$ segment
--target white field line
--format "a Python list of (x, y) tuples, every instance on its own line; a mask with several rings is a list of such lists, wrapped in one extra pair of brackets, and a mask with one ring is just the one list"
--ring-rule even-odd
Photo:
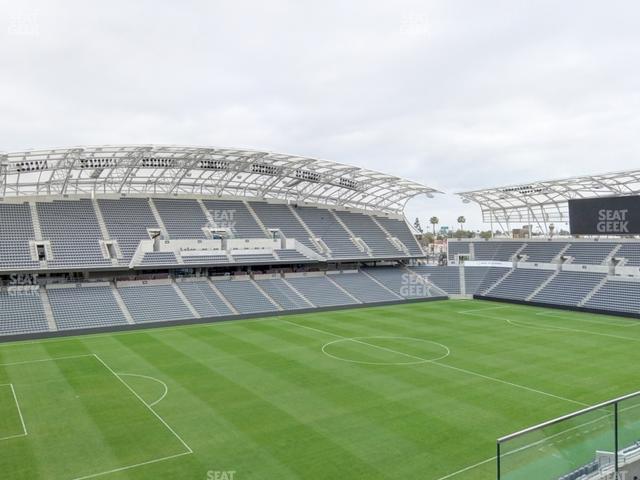
[(607, 326), (611, 326), (627, 328), (639, 326), (640, 324), (640, 320), (629, 320), (625, 323), (619, 322), (611, 322), (594, 320), (578, 318), (570, 316), (565, 315), (552, 311), (543, 311), (535, 313), (535, 315), (542, 316), (548, 316), (553, 318), (568, 319), (566, 320), (581, 322), (597, 324)]
[(588, 331), (589, 330), (576, 329), (565, 327), (547, 326), (549, 325), (542, 326), (534, 325), (518, 320), (513, 320), (504, 318), (486, 317), (505, 321), (510, 325), (522, 328), (527, 328), (544, 330), (553, 331), (553, 330), (560, 331), (573, 332), (586, 334), (617, 339), (635, 342), (640, 342), (640, 338), (635, 338), (612, 334)]
[[(535, 393), (547, 396), (582, 406), (588, 406), (587, 404), (529, 387), (523, 385), (517, 384), (468, 370), (455, 367), (434, 361), (430, 361), (430, 363), (446, 368), (454, 369), (454, 370), (511, 386), (529, 391)], [(459, 474), (464, 473), (485, 464), (496, 460), (495, 455), (493, 457), (486, 459), (457, 471), (439, 478), (438, 480), (446, 480)], [(292, 325), (335, 337), (347, 340), (352, 340), (351, 338), (342, 336), (328, 331), (300, 324), (283, 319), (282, 321)], [(366, 345), (409, 357), (410, 358), (424, 360), (423, 358), (397, 351), (385, 347), (381, 347), (360, 340), (356, 342)], [(525, 446), (521, 448), (529, 448), (529, 446)]]
[(188, 453), (193, 453), (193, 451), (181, 437), (177, 434), (173, 428), (169, 426), (165, 420), (148, 404), (144, 401), (140, 395), (134, 390), (106, 363), (102, 359), (99, 355), (93, 354), (94, 357), (110, 372), (130, 391), (134, 394), (157, 419), (178, 439), (183, 446), (187, 449)]
[(142, 466), (156, 463), (172, 459), (191, 454), (193, 452), (184, 452), (174, 455), (165, 457), (144, 462), (136, 464), (118, 468), (107, 471), (75, 478), (72, 480), (84, 480), (114, 473)]
[(166, 383), (154, 377), (139, 374), (125, 373), (118, 373), (117, 376), (129, 376), (142, 378), (151, 380), (161, 384), (164, 389), (164, 391), (160, 398), (148, 405), (152, 407), (159, 403), (165, 398), (168, 393), (168, 387)]
[(29, 364), (36, 363), (53, 361), (60, 360), (80, 358), (85, 357), (90, 357), (94, 354), (80, 354), (82, 355), (77, 355), (57, 357), (52, 357), (44, 359), (31, 360), (27, 361), (23, 361), (8, 363), (4, 363), (0, 364), (0, 366), (12, 366)]
[(28, 435), (24, 419), (18, 399), (13, 384), (9, 384), (16, 404), (24, 434), (25, 436)]
[(0, 387), (9, 387), (12, 393), (13, 398), (15, 402), (16, 408), (19, 415), (20, 420), (22, 429), (23, 429), (23, 433), (0, 438), (0, 441), (8, 440), (10, 439), (27, 436), (28, 434), (24, 419), (18, 399), (13, 384), (1, 384)]
[[(122, 471), (171, 459), (187, 455), (193, 454), (193, 450), (184, 441), (151, 406), (144, 401), (137, 392), (136, 392), (107, 364), (96, 354), (84, 354), (72, 356), (54, 357), (46, 359), (42, 359), (1, 364), (0, 366), (10, 366), (61, 360), (86, 357), (93, 357), (98, 361), (126, 387), (130, 391), (139, 399), (142, 403), (179, 441), (188, 451), (177, 454), (147, 461), (132, 465), (121, 467), (106, 471), (75, 478), (72, 480), (84, 480)], [(11, 387), (17, 404), (25, 434), (26, 436), (26, 429), (20, 408), (15, 395), (15, 390)], [(164, 398), (166, 393), (162, 397), (153, 404), (154, 405)], [(161, 383), (165, 384), (159, 380), (148, 377)]]
[(470, 465), (459, 470), (446, 475), (439, 478), (436, 480), (445, 480), (466, 472), (476, 468), (480, 466), (496, 460), (497, 456), (493, 456), (493, 457), (486, 459), (474, 464)]
[(477, 309), (467, 310), (455, 312), (457, 313), (466, 314), (476, 312), (491, 310), (502, 309), (510, 308), (512, 306), (510, 305), (500, 305), (502, 306), (497, 306), (481, 308)]
[(107, 363), (103, 361), (101, 357), (96, 354), (91, 355), (99, 362), (131, 392), (179, 441), (186, 449), (187, 451), (181, 453), (126, 466), (120, 467), (113, 469), (88, 475), (74, 478), (73, 480), (84, 480), (127, 470), (176, 458), (183, 456), (192, 454), (193, 450), (184, 441), (151, 406), (144, 401), (141, 396), (126, 383)]
[[(359, 340), (355, 342), (383, 350), (384, 350), (428, 363), (478, 377), (495, 382), (507, 385), (524, 390), (564, 401), (584, 407), (589, 405), (584, 403), (537, 389), (486, 375), (480, 373), (465, 369), (442, 363), (438, 361), (430, 361), (424, 358), (398, 351)], [(351, 339), (331, 332), (285, 320), (283, 318), (282, 322), (318, 332), (347, 340)]]
[(640, 338), (635, 338), (612, 334), (608, 334), (604, 333), (566, 327), (542, 325), (536, 325), (528, 324), (519, 320), (513, 320), (502, 317), (497, 317), (477, 312), (475, 313), (466, 313), (466, 315), (473, 315), (495, 320), (504, 321), (509, 324), (523, 328), (529, 328), (543, 330), (551, 330), (573, 332), (618, 339), (636, 342), (640, 342)]

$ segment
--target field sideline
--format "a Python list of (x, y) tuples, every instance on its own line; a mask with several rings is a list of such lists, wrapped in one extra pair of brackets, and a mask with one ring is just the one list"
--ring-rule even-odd
[(0, 471), (6, 479), (82, 480), (91, 478), (118, 479), (200, 479), (232, 477), (236, 480), (304, 478), (417, 479), (495, 479), (495, 438), (533, 424), (640, 389), (640, 382), (631, 368), (639, 357), (640, 324), (637, 320), (482, 301), (467, 300), (431, 302), (266, 318), (0, 344)]

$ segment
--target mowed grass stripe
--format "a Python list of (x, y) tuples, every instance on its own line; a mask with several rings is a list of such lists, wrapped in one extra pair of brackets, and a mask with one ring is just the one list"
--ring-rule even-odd
[[(269, 357), (275, 357), (276, 368), (270, 368), (272, 358), (266, 366), (264, 360), (257, 358), (245, 359), (247, 373), (258, 368), (267, 386), (261, 394), (269, 402), (287, 406), (289, 412), (332, 438), (344, 448), (359, 456), (364, 456), (383, 467), (398, 461), (400, 452), (409, 455), (420, 452), (420, 443), (412, 441), (406, 431), (394, 432), (385, 421), (387, 415), (413, 416), (414, 425), (419, 425), (423, 419), (421, 412), (372, 388), (364, 388), (351, 381), (343, 379), (334, 372), (318, 366), (317, 351), (302, 351), (283, 348), (281, 354), (270, 352)], [(279, 344), (283, 340), (282, 331), (278, 330), (281, 336), (265, 334), (259, 343)], [(241, 332), (234, 332), (233, 341), (222, 342), (232, 348), (244, 342)], [(354, 408), (353, 398), (366, 398), (367, 400)], [(289, 337), (290, 341), (300, 344), (301, 339)], [(260, 330), (264, 332), (267, 326), (262, 324)], [(239, 377), (243, 378), (242, 371), (238, 371)], [(233, 336), (225, 332), (225, 337)]]
[[(472, 372), (550, 392), (591, 404), (639, 389), (634, 377), (624, 365), (634, 365), (639, 354), (634, 341), (615, 337), (640, 338), (640, 329), (616, 324), (620, 319), (493, 302), (445, 301), (274, 317), (263, 319), (6, 344), (0, 350), (3, 363), (97, 352), (117, 372), (149, 375), (168, 383), (169, 395), (155, 408), (184, 437), (196, 453), (155, 465), (147, 465), (104, 478), (142, 479), (207, 478), (207, 471), (236, 470), (238, 478), (425, 478), (433, 480), (465, 470), (448, 478), (494, 478), (494, 438), (575, 409), (571, 404), (478, 376)], [(430, 363), (407, 366), (353, 364), (328, 357), (320, 349), (337, 335), (348, 337), (402, 336), (421, 338), (448, 345), (452, 355), (438, 362), (467, 371), (459, 371)], [(0, 454), (0, 466), (13, 478), (50, 478), (39, 464), (43, 458), (12, 444), (11, 450), (31, 466), (27, 469), (4, 461)], [(347, 341), (339, 352), (362, 359), (401, 359), (390, 352)], [(371, 343), (419, 357), (423, 354), (418, 343), (369, 339)], [(41, 388), (75, 394), (66, 381), (43, 380)], [(334, 333), (328, 335), (286, 324), (283, 319)], [(40, 379), (10, 371), (24, 383)], [(150, 387), (136, 380), (135, 387), (142, 396)], [(96, 423), (90, 435), (99, 437), (104, 427)], [(487, 460), (484, 464), (463, 470), (473, 464)], [(81, 465), (82, 455), (72, 455)], [(54, 452), (54, 442), (45, 445)]]
[[(354, 422), (352, 416), (357, 415), (372, 421), (378, 425), (372, 428), (363, 423), (359, 442), (370, 448), (372, 457), (395, 471), (415, 475), (415, 463), (410, 460), (421, 458), (418, 463), (424, 462), (426, 457), (432, 459), (434, 472), (445, 471), (446, 465), (437, 465), (436, 459), (447, 452), (443, 450), (450, 447), (440, 441), (447, 436), (471, 439), (467, 428), (457, 422), (452, 423), (448, 415), (434, 416), (439, 406), (455, 407), (451, 404), (452, 393), (450, 386), (443, 388), (444, 372), (433, 370), (420, 376), (421, 384), (405, 381), (396, 367), (370, 367), (358, 365), (345, 366), (339, 363), (327, 368), (334, 361), (320, 356), (318, 346), (314, 340), (305, 355), (287, 349), (287, 366), (294, 360), (299, 371), (291, 372), (303, 386), (311, 387), (315, 393), (319, 390), (304, 381), (305, 377), (318, 378), (322, 386), (321, 392), (324, 396), (331, 395), (331, 400), (339, 405), (353, 403), (355, 399), (363, 399), (360, 405), (342, 420), (342, 413), (329, 425), (336, 428), (335, 435), (340, 435), (340, 422)], [(293, 330), (287, 330), (287, 336), (283, 337), (279, 326), (269, 325), (274, 343), (289, 336), (291, 342), (306, 343), (316, 339), (295, 334)], [(411, 440), (411, 448), (394, 443), (397, 436)], [(408, 378), (416, 379), (415, 371)], [(309, 375), (309, 369), (314, 373)]]
[[(304, 478), (306, 474), (316, 476), (315, 472), (327, 469), (330, 479), (337, 474), (330, 463), (324, 464), (324, 455), (318, 456), (318, 452), (323, 452), (333, 458), (342, 450), (331, 441), (287, 413), (282, 407), (265, 402), (258, 394), (236, 381), (233, 369), (215, 366), (215, 362), (205, 363), (191, 353), (195, 347), (191, 342), (180, 341), (183, 351), (160, 339), (156, 339), (158, 349), (173, 358), (177, 359), (179, 364), (189, 364), (189, 376), (181, 375), (175, 371), (173, 366), (167, 363), (162, 366), (167, 375), (176, 375), (183, 388), (209, 406), (213, 415), (222, 417), (234, 430), (229, 432), (219, 431), (211, 432), (223, 436), (240, 432), (259, 447), (260, 451), (252, 453), (262, 456), (267, 455), (272, 458), (264, 467), (262, 474), (268, 478), (282, 478), (283, 475)], [(361, 475), (380, 478), (377, 472), (355, 457), (351, 457), (351, 465)], [(251, 470), (245, 464), (254, 460), (252, 456), (237, 460), (236, 470)], [(260, 375), (256, 372), (253, 377), (255, 384), (260, 384)], [(124, 337), (120, 341), (127, 342)], [(312, 453), (317, 448), (317, 453)]]

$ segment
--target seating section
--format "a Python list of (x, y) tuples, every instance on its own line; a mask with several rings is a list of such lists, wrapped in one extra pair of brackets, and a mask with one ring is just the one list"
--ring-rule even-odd
[(180, 320), (188, 319), (193, 317), (191, 312), (174, 289), (172, 285), (150, 285), (146, 286), (130, 286), (119, 288), (119, 292), (131, 315), (136, 323), (141, 323), (161, 321)]
[(558, 273), (544, 288), (533, 297), (532, 301), (560, 305), (578, 306), (581, 301), (604, 279), (606, 275), (602, 273), (563, 271)]
[(414, 272), (421, 275), (429, 280), (429, 281), (449, 294), (460, 294), (460, 270), (458, 266), (415, 266), (410, 268)]
[(278, 309), (250, 280), (228, 280), (226, 281), (216, 281), (215, 286), (234, 307), (240, 314), (248, 314), (264, 312), (277, 311)]
[(125, 317), (116, 301), (111, 286), (93, 286), (89, 287), (55, 288), (47, 290), (49, 300), (56, 324), (60, 330), (97, 327), (105, 327), (128, 324)]
[(141, 240), (150, 238), (146, 228), (158, 229), (159, 228), (149, 205), (149, 200), (142, 198), (124, 198), (122, 199), (102, 199), (98, 200), (100, 210), (111, 239), (117, 240), (119, 246), (123, 256), (121, 263), (128, 264), (133, 256)]
[(12, 291), (0, 290), (0, 335), (12, 335), (44, 332), (49, 331), (49, 328), (41, 299), (40, 294), (37, 290), (31, 291)]
[(448, 254), (448, 260), (457, 260), (457, 255), (462, 254), (470, 255), (470, 242), (462, 242), (451, 240), (449, 240), (447, 244)]
[(270, 253), (263, 253), (245, 254), (233, 253), (232, 256), (233, 260), (238, 263), (248, 264), (253, 263), (272, 263), (276, 262), (275, 257)]
[(260, 219), (263, 224), (269, 229), (279, 229), (285, 238), (293, 238), (304, 245), (313, 250), (317, 251), (316, 247), (310, 239), (308, 232), (292, 212), (288, 205), (280, 204), (274, 204), (262, 202), (250, 202), (251, 207)]
[(583, 306), (595, 309), (626, 312), (636, 314), (640, 314), (640, 282), (618, 279), (608, 278), (606, 282)]
[(225, 255), (190, 255), (182, 254), (182, 259), (185, 264), (205, 264), (209, 265), (224, 264), (229, 263), (229, 258)]
[(482, 242), (474, 242), (474, 260), (481, 261), (511, 261), (516, 252), (522, 247), (523, 243), (515, 241), (484, 241)]
[(177, 260), (175, 254), (172, 252), (148, 252), (144, 254), (141, 265), (146, 266), (151, 266), (155, 265), (159, 266), (168, 265), (177, 265)]
[(285, 261), (308, 261), (312, 259), (294, 249), (280, 249), (275, 251), (276, 254), (280, 260)]
[(402, 242), (409, 251), (411, 256), (424, 256), (424, 254), (414, 235), (404, 220), (401, 220), (383, 217), (375, 216), (376, 220), (386, 229), (389, 234), (395, 237)]
[(640, 243), (634, 243), (623, 243), (621, 248), (615, 253), (614, 258), (624, 258), (627, 260), (624, 265), (627, 266), (640, 266)]
[(0, 270), (38, 268), (39, 262), (32, 260), (30, 252), (29, 241), (35, 239), (34, 231), (30, 211), (29, 203), (23, 203), (21, 204), (0, 204)]
[(335, 218), (332, 213), (328, 210), (311, 207), (298, 207), (296, 211), (300, 216), (308, 227), (312, 230), (316, 237), (321, 238), (331, 251), (331, 257), (336, 259), (345, 258), (368, 258), (367, 254), (359, 250), (352, 240), (349, 234)]
[(396, 258), (405, 256), (405, 253), (394, 246), (388, 239), (384, 231), (374, 222), (370, 216), (359, 213), (342, 211), (335, 211), (336, 215), (345, 223), (353, 234), (363, 240), (372, 251), (373, 256), (381, 258), (386, 257)]
[(266, 234), (261, 228), (251, 214), (244, 202), (236, 200), (204, 200), (203, 202), (214, 221), (214, 226), (225, 229), (228, 228), (232, 233), (234, 238), (266, 238)]
[(398, 295), (406, 299), (425, 298), (442, 295), (432, 287), (420, 280), (416, 274), (403, 269), (392, 267), (373, 267), (361, 269), (374, 278), (383, 285)]
[(286, 279), (292, 286), (314, 304), (318, 307), (325, 307), (354, 304), (358, 303), (342, 291), (324, 276), (308, 276), (306, 277), (290, 277)]
[(489, 296), (493, 297), (517, 300), (524, 300), (528, 297), (545, 281), (556, 272), (551, 270), (529, 269), (514, 269), (506, 276), (504, 280), (485, 294)]
[(330, 278), (362, 303), (372, 303), (392, 301), (398, 301), (400, 298), (381, 286), (365, 274), (360, 272), (356, 273), (345, 273), (338, 275), (331, 275)]
[(551, 263), (567, 245), (565, 242), (529, 242), (519, 254), (523, 256), (527, 256), (526, 261), (533, 263)]
[(97, 267), (111, 265), (111, 261), (104, 258), (100, 245), (102, 234), (94, 209), (92, 201), (87, 199), (71, 201), (36, 202), (37, 210), (43, 238), (50, 241), (54, 258), (48, 262), (48, 266), (52, 268), (75, 267)]
[(161, 217), (170, 239), (201, 239), (206, 237), (202, 229), (207, 226), (209, 222), (200, 205), (196, 200), (186, 199), (153, 199), (156, 208)]
[(256, 282), (260, 287), (264, 291), (285, 310), (293, 310), (298, 309), (313, 308), (313, 305), (309, 303), (295, 291), (291, 287), (287, 282), (280, 278), (275, 278), (271, 279), (265, 279), (257, 280)]
[(588, 242), (577, 242), (570, 245), (566, 252), (563, 253), (563, 257), (573, 257), (572, 263), (577, 264), (598, 265), (602, 264), (616, 246), (614, 243)]
[(483, 293), (504, 276), (509, 273), (512, 269), (500, 267), (465, 267), (464, 273), (465, 277), (465, 293), (468, 295), (479, 295)]
[(199, 282), (182, 282), (178, 284), (180, 289), (187, 299), (190, 304), (194, 307), (200, 316), (204, 318), (211, 317), (229, 315), (234, 315), (227, 305), (211, 287), (207, 281), (201, 281)]

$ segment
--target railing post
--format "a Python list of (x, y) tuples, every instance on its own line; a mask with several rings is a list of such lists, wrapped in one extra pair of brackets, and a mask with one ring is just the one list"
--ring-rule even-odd
[(619, 430), (618, 426), (619, 422), (619, 411), (618, 407), (619, 403), (616, 401), (614, 404), (614, 446), (615, 478), (619, 480), (619, 460), (618, 455), (619, 457)]
[(501, 476), (501, 467), (500, 463), (501, 459), (500, 454), (500, 442), (497, 442), (496, 452), (497, 466), (497, 480), (500, 480)]

